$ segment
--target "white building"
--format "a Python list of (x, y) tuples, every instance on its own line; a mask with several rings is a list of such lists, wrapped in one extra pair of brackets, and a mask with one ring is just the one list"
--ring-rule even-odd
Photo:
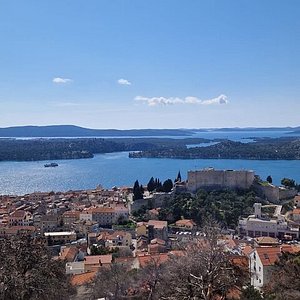
[(274, 264), (278, 260), (281, 253), (280, 247), (258, 247), (249, 255), (249, 263), (251, 278), (251, 284), (256, 288), (261, 288), (268, 283), (275, 268)]
[(272, 237), (277, 237), (282, 240), (286, 235), (293, 239), (299, 239), (299, 228), (290, 226), (283, 215), (279, 214), (273, 218), (264, 217), (261, 212), (261, 203), (255, 203), (254, 206), (255, 212), (254, 214), (240, 220), (239, 221), (238, 227), (240, 235), (248, 236), (253, 237), (267, 236)]

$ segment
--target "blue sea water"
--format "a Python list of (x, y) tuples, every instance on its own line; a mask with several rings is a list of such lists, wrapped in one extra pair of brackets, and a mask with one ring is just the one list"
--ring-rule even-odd
[[(258, 160), (238, 160), (196, 159), (192, 160), (176, 159), (150, 159), (146, 158), (138, 159), (132, 159), (128, 158), (128, 152), (117, 152), (119, 153), (99, 154), (90, 159), (64, 160), (56, 160), (59, 166), (54, 168), (45, 168), (44, 164), (50, 161), (20, 162), (0, 162), (0, 194), (16, 194), (20, 195), (37, 191), (62, 191), (94, 188), (100, 184), (106, 188), (110, 188), (114, 186), (125, 186), (132, 185), (137, 178), (141, 184), (146, 184), (152, 176), (164, 180), (169, 178), (174, 179), (180, 169), (183, 179), (185, 179), (188, 170), (201, 169), (207, 167), (213, 167), (217, 169), (249, 169), (254, 170), (257, 175), (264, 179), (269, 175), (271, 175), (275, 184), (279, 184), (283, 177), (293, 178), (296, 182), (300, 182), (300, 160), (296, 161), (290, 160), (270, 160), (266, 161)], [(230, 132), (213, 134), (199, 133), (198, 137), (218, 138), (222, 135), (234, 140), (239, 140), (244, 138), (270, 136), (259, 132), (246, 132), (231, 133)], [(272, 137), (274, 137), (274, 131)]]

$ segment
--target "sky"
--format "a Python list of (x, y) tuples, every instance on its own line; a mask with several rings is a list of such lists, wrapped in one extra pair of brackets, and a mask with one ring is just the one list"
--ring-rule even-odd
[(300, 1), (296, 0), (200, 0), (105, 0), (0, 0), (0, 127), (31, 125), (73, 124), (90, 128), (188, 128), (300, 126)]

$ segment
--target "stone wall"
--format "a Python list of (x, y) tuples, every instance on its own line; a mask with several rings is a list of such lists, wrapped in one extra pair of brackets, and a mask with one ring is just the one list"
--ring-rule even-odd
[(165, 199), (169, 199), (171, 198), (173, 194), (171, 193), (155, 193), (149, 197), (143, 199), (139, 199), (129, 203), (129, 212), (132, 213), (135, 211), (139, 210), (142, 206), (145, 206), (150, 209), (155, 208), (161, 207)]
[(249, 189), (253, 183), (254, 179), (254, 172), (246, 170), (215, 170), (211, 168), (202, 170), (194, 171), (189, 171), (188, 174), (187, 190), (190, 192), (195, 192), (199, 189), (215, 190), (220, 189), (227, 189), (225, 188), (234, 189)]

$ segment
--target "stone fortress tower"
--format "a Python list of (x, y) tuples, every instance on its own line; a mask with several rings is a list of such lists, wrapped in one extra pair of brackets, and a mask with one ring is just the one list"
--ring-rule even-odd
[(252, 184), (253, 184), (255, 177), (254, 171), (248, 170), (216, 170), (213, 168), (206, 168), (206, 169), (194, 171), (188, 171), (187, 188), (188, 191), (193, 193), (200, 189), (212, 190), (231, 189), (249, 189)]

